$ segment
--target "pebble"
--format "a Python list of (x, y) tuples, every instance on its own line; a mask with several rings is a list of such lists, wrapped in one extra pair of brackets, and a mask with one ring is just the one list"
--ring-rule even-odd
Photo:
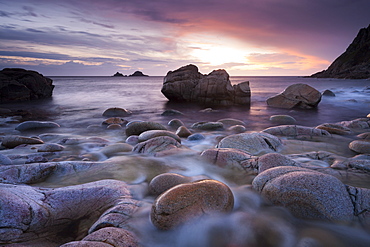
[(0, 154), (0, 165), (12, 165), (13, 163), (11, 159), (7, 156), (2, 154)]
[(58, 152), (64, 150), (65, 147), (59, 144), (53, 143), (48, 143), (44, 144), (37, 148), (37, 151), (40, 152)]
[(179, 184), (190, 182), (190, 178), (179, 174), (173, 173), (163, 173), (153, 178), (149, 184), (149, 192), (154, 195), (157, 196), (161, 194), (171, 188)]
[(242, 125), (234, 125), (230, 127), (229, 126), (228, 131), (229, 131), (236, 134), (238, 133), (242, 133), (246, 131), (246, 128)]
[(203, 130), (212, 131), (219, 130), (223, 130), (224, 128), (223, 123), (219, 122), (196, 122), (198, 123), (194, 123), (191, 127), (192, 129)]
[(126, 136), (136, 135), (140, 135), (143, 132), (150, 130), (166, 130), (165, 126), (159, 123), (147, 121), (143, 122), (130, 122), (130, 123), (126, 125)]
[(105, 125), (117, 124), (123, 126), (121, 125), (125, 125), (129, 122), (128, 121), (122, 118), (118, 117), (112, 117), (110, 118), (109, 118), (103, 121), (102, 124)]
[(132, 112), (128, 110), (123, 108), (119, 108), (115, 107), (116, 108), (110, 108), (104, 111), (102, 115), (105, 117), (124, 117), (129, 116), (133, 113)]
[(176, 110), (170, 109), (171, 110), (166, 110), (160, 115), (165, 116), (170, 116), (181, 115), (185, 115), (181, 112)]
[(370, 141), (354, 140), (356, 141), (352, 141), (349, 145), (349, 148), (354, 151), (358, 153), (365, 154), (369, 154), (370, 152)]
[(307, 136), (311, 137), (314, 136), (331, 136), (331, 135), (328, 131), (304, 126), (294, 125), (280, 125), (282, 126), (271, 127), (264, 130), (262, 132), (268, 133), (272, 135), (283, 136), (292, 136), (290, 137)]
[(159, 136), (137, 144), (133, 149), (132, 151), (135, 153), (141, 153), (155, 155), (156, 153), (164, 151), (181, 147), (181, 144), (173, 138), (172, 138), (168, 136)]
[(277, 137), (267, 133), (261, 132), (255, 132), (253, 133), (244, 133), (227, 136), (220, 141), (217, 146), (219, 148), (235, 148), (246, 152), (252, 155), (255, 155), (267, 153), (274, 152), (278, 151), (282, 149), (282, 144), (281, 140)]
[(188, 136), (187, 140), (190, 141), (197, 141), (204, 140), (205, 138), (205, 136), (199, 133), (194, 133), (196, 134), (190, 134), (192, 135)]
[(176, 131), (176, 135), (178, 135), (180, 137), (186, 138), (190, 136), (192, 134), (189, 129), (184, 126), (180, 126)]
[(240, 120), (231, 118), (225, 118), (223, 119), (217, 120), (217, 122), (221, 122), (226, 127), (230, 127), (236, 125), (246, 126), (246, 123)]
[(41, 144), (45, 143), (41, 140), (40, 139), (27, 137), (15, 135), (10, 135), (12, 136), (5, 136), (2, 140), (2, 145), (5, 147), (9, 148), (13, 148), (19, 145), (24, 144)]
[(275, 124), (284, 125), (289, 125), (294, 124), (296, 123), (296, 119), (291, 116), (287, 115), (272, 115), (269, 120), (273, 123)]
[(336, 96), (335, 93), (330, 90), (326, 89), (328, 90), (326, 90), (321, 94), (324, 96), (328, 96), (335, 97)]
[(25, 121), (16, 126), (15, 129), (19, 131), (24, 131), (33, 129), (46, 128), (59, 128), (60, 126), (60, 125), (54, 122), (46, 121), (47, 122), (39, 121)]
[(210, 215), (225, 212), (229, 212), (233, 209), (234, 199), (232, 192), (228, 186), (216, 180), (207, 179), (205, 180), (182, 184), (175, 186), (163, 193), (154, 201), (150, 215), (152, 223), (160, 229), (165, 230), (172, 229), (203, 215)]
[(171, 137), (180, 143), (181, 143), (181, 138), (176, 134), (170, 131), (164, 130), (150, 130), (143, 132), (139, 135), (138, 140), (140, 142), (146, 141), (153, 138), (161, 136), (167, 136)]
[(240, 150), (231, 148), (216, 148), (212, 149), (208, 149), (204, 151), (200, 154), (201, 157), (207, 161), (220, 167), (236, 169), (243, 170), (240, 164), (241, 162), (252, 158), (253, 157), (249, 154)]
[(185, 126), (185, 125), (181, 120), (177, 119), (173, 119), (168, 122), (168, 126), (169, 126), (174, 129), (176, 129), (180, 127), (181, 126)]

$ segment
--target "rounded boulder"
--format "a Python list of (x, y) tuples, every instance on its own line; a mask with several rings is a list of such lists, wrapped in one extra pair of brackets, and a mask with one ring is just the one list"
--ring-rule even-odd
[(233, 209), (234, 199), (232, 192), (228, 186), (216, 180), (207, 179), (190, 183), (181, 184), (174, 187), (161, 194), (155, 201), (152, 206), (150, 217), (153, 224), (160, 229), (166, 230), (175, 228), (183, 224), (203, 215), (210, 215), (225, 212), (229, 212)]

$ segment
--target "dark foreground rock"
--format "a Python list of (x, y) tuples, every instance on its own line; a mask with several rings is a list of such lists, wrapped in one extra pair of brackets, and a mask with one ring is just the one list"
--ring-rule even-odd
[(201, 74), (195, 65), (188, 65), (173, 71), (169, 71), (164, 79), (164, 81), (161, 92), (171, 101), (188, 102), (193, 102), (206, 105), (250, 105), (250, 91), (249, 82), (243, 82), (237, 85), (232, 86), (227, 72), (221, 69), (212, 71), (210, 74), (206, 75)]
[(267, 105), (273, 107), (290, 109), (293, 108), (309, 109), (317, 107), (317, 106), (321, 100), (321, 93), (312, 87), (306, 84), (293, 84), (288, 87), (281, 93), (267, 99)]
[(22, 69), (11, 68), (7, 68), (0, 71), (0, 103), (26, 101), (51, 97), (54, 87), (52, 84), (52, 80), (35, 71), (31, 71)]
[(311, 75), (311, 77), (322, 78), (334, 78), (357, 79), (365, 79), (370, 78), (370, 25), (366, 28), (362, 28), (356, 37), (343, 54), (340, 55), (328, 68), (329, 69)]

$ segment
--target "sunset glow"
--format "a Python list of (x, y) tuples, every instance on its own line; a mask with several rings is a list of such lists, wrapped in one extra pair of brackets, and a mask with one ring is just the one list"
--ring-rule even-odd
[[(368, 26), (370, 19), (367, 11), (370, 7), (370, 2), (344, 0), (334, 9), (330, 2), (309, 1), (302, 3), (281, 0), (278, 4), (271, 0), (251, 1), (228, 1), (214, 0), (211, 6), (208, 1), (118, 1), (114, 0), (100, 1), (77, 1), (68, 0), (60, 2), (41, 0), (22, 0), (8, 1), (0, 0), (0, 68), (11, 67), (22, 67), (39, 71), (48, 75), (110, 75), (118, 71), (129, 74), (140, 68), (149, 75), (164, 75), (169, 71), (190, 63), (197, 65), (203, 73), (209, 73), (212, 69), (226, 68), (230, 75), (308, 75), (327, 68), (330, 63), (345, 50), (360, 28)], [(346, 15), (349, 10), (356, 14), (356, 18)]]

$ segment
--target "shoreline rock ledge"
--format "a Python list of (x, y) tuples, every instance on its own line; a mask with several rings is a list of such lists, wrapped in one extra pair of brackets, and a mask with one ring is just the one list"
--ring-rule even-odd
[(248, 80), (232, 86), (229, 79), (229, 75), (224, 69), (215, 70), (207, 75), (204, 75), (199, 72), (197, 66), (191, 64), (182, 67), (174, 71), (169, 71), (165, 77), (161, 91), (167, 99), (171, 101), (195, 103), (206, 105), (218, 105), (222, 106), (239, 105), (250, 105), (250, 98), (251, 94)]
[(54, 87), (52, 84), (52, 80), (35, 71), (27, 70), (19, 68), (4, 68), (0, 73), (0, 103), (6, 103), (15, 102), (26, 101), (51, 97)]

